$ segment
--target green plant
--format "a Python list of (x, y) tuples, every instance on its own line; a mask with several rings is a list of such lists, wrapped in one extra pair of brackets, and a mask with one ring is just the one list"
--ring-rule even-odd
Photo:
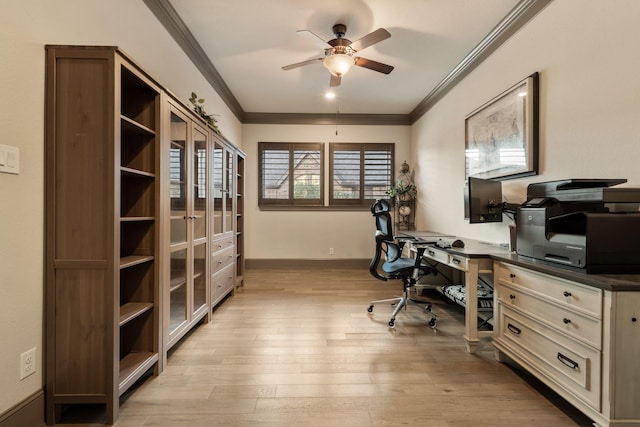
[(417, 189), (415, 184), (408, 184), (406, 185), (399, 181), (395, 186), (386, 191), (386, 194), (392, 197), (397, 197), (404, 196), (413, 199), (417, 196)]
[(206, 122), (216, 133), (220, 135), (221, 133), (217, 125), (217, 121), (214, 116), (205, 112), (204, 108), (204, 104), (205, 100), (201, 98), (198, 98), (194, 91), (188, 101), (193, 105), (194, 112), (195, 112), (206, 121)]

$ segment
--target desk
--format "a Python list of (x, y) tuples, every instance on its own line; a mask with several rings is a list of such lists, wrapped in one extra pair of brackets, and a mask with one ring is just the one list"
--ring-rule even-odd
[(435, 245), (439, 238), (449, 241), (453, 241), (456, 237), (428, 231), (405, 231), (399, 236), (410, 237), (409, 243), (413, 246), (427, 246), (424, 257), (463, 272), (465, 276), (466, 297), (465, 314), (465, 332), (464, 337), (466, 348), (469, 353), (475, 353), (481, 338), (492, 337), (492, 331), (478, 331), (478, 302), (477, 298), (478, 278), (479, 273), (493, 273), (493, 258), (500, 255), (507, 256), (510, 251), (497, 245), (464, 238), (465, 248), (441, 248)]
[(640, 392), (640, 374), (637, 369), (640, 350), (640, 274), (587, 274), (585, 270), (520, 256), (496, 245), (462, 238), (466, 248), (441, 248), (434, 246), (438, 233), (410, 232), (403, 233), (413, 245), (427, 245), (425, 257), (465, 272), (467, 291), (464, 338), (469, 352), (474, 353), (482, 335), (477, 332), (477, 276), (481, 271), (494, 272), (494, 330), (492, 343), (499, 361), (510, 358), (592, 419), (600, 427), (629, 426), (640, 427), (640, 407), (637, 403)]

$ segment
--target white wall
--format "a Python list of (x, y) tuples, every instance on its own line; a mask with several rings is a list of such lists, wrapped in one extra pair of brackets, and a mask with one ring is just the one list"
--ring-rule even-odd
[[(44, 120), (45, 44), (112, 45), (120, 47), (161, 83), (186, 103), (192, 90), (207, 100), (205, 106), (208, 112), (220, 114), (220, 128), (231, 141), (239, 144), (241, 140), (241, 126), (210, 86), (166, 32), (142, 1), (122, 0), (22, 0), (0, 2), (0, 91), (2, 98), (0, 113), (1, 144), (16, 146), (20, 149), (21, 171), (19, 175), (0, 174), (0, 414), (40, 389), (43, 383), (42, 354), (43, 339), (44, 163)], [(33, 347), (37, 348), (37, 373), (20, 382), (18, 373), (20, 354)]]
[[(337, 136), (335, 126), (325, 125), (310, 126), (298, 125), (244, 125), (243, 130), (243, 149), (247, 152), (246, 169), (246, 255), (246, 259), (269, 259), (273, 258), (298, 259), (363, 259), (372, 257), (374, 225), (373, 219), (369, 211), (348, 212), (332, 211), (260, 211), (258, 207), (258, 183), (257, 146), (259, 142), (370, 142), (395, 143), (396, 172), (405, 159), (412, 167), (412, 161), (410, 157), (410, 126), (339, 126)], [(334, 248), (336, 255), (329, 255), (329, 248)]]
[(186, 101), (193, 90), (206, 99), (208, 112), (220, 114), (220, 126), (224, 134), (247, 151), (247, 258), (329, 258), (328, 247), (335, 247), (335, 258), (366, 258), (370, 256), (372, 219), (368, 212), (260, 212), (257, 207), (257, 141), (373, 142), (396, 142), (398, 164), (406, 159), (416, 171), (419, 191), (418, 226), (498, 242), (507, 241), (506, 225), (470, 225), (463, 220), (462, 190), (464, 173), (464, 116), (533, 71), (541, 72), (541, 176), (505, 182), (506, 191), (514, 201), (524, 198), (527, 183), (569, 177), (623, 177), (640, 186), (640, 170), (635, 166), (640, 153), (640, 80), (636, 75), (640, 67), (637, 44), (640, 39), (640, 2), (633, 0), (556, 0), (463, 81), (412, 127), (341, 126), (337, 137), (333, 126), (297, 126), (251, 125), (241, 126), (141, 1), (123, 0), (23, 0), (0, 2), (0, 127), (3, 137), (0, 143), (20, 147), (21, 175), (0, 174), (0, 408), (0, 414), (42, 387), (42, 370), (22, 382), (18, 379), (19, 353), (37, 346), (37, 360), (42, 361), (43, 327), (43, 308), (44, 54), (44, 44), (98, 44), (119, 46), (182, 100)]
[(413, 126), (412, 148), (416, 163), (417, 184), (421, 190), (417, 223), (420, 228), (436, 230), (493, 242), (508, 242), (507, 223), (472, 225), (463, 219), (464, 151), (464, 118), (470, 112), (535, 71), (540, 72), (540, 176), (504, 181), (503, 189), (510, 202), (522, 202), (526, 197), (526, 187), (528, 183), (568, 178), (628, 178), (629, 185), (640, 186), (640, 170), (637, 165), (640, 154), (640, 80), (636, 77), (640, 66), (640, 57), (637, 53), (640, 40), (640, 2), (633, 0), (555, 0), (475, 70)]

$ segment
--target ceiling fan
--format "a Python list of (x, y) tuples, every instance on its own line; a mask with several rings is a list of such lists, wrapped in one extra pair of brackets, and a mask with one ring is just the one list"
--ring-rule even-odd
[(284, 71), (315, 63), (320, 62), (331, 72), (330, 85), (332, 87), (340, 85), (342, 76), (348, 72), (350, 68), (354, 65), (370, 69), (381, 73), (388, 74), (395, 68), (389, 65), (361, 57), (355, 56), (356, 53), (372, 45), (390, 37), (391, 35), (386, 29), (380, 28), (368, 34), (353, 43), (348, 39), (344, 38), (347, 29), (345, 24), (337, 24), (332, 27), (335, 38), (329, 41), (325, 41), (310, 30), (297, 30), (298, 33), (308, 33), (319, 39), (325, 44), (329, 45), (324, 51), (324, 57), (320, 58), (316, 58), (281, 67)]

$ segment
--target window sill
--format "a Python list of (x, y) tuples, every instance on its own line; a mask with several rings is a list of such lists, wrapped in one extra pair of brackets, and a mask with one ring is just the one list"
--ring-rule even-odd
[(370, 206), (368, 205), (364, 206), (360, 205), (346, 206), (277, 206), (263, 205), (258, 207), (260, 211), (337, 211), (341, 212), (360, 211), (370, 211)]

